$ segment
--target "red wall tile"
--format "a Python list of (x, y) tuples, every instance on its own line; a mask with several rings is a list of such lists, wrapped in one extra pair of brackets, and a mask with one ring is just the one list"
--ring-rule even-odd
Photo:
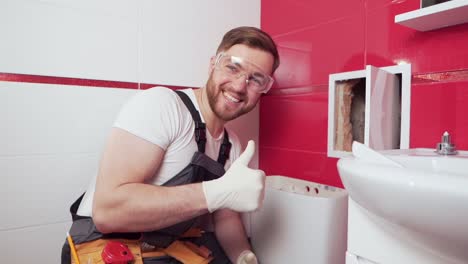
[(394, 23), (394, 17), (399, 14), (413, 10), (415, 5), (410, 2), (404, 2), (398, 5), (394, 5), (372, 10), (367, 12), (366, 56), (367, 58), (366, 63), (376, 66), (387, 66), (396, 64), (401, 61), (411, 62), (413, 73), (440, 72), (464, 69), (468, 69), (468, 24), (456, 26), (425, 32), (416, 31), (398, 24)]
[(355, 70), (364, 68), (365, 36), (365, 20), (364, 13), (362, 12), (353, 16), (323, 24), (318, 25), (311, 28), (293, 32), (279, 36), (273, 36), (279, 47), (281, 59), (281, 65), (275, 74), (275, 78), (277, 82), (276, 88), (282, 88), (295, 87), (307, 85), (322, 85), (328, 83), (328, 75), (332, 73)]
[(260, 132), (259, 136), (261, 145), (265, 147), (276, 147), (281, 148), (325, 153), (327, 148), (327, 121), (328, 87), (316, 87), (317, 91), (301, 95), (285, 96), (267, 96), (262, 98), (260, 108)]
[(369, 10), (384, 8), (402, 8), (402, 10), (400, 13), (406, 12), (412, 10), (419, 9), (421, 0), (406, 0), (402, 1), (388, 0), (383, 0), (375, 1), (369, 0), (364, 2), (366, 2), (366, 9)]
[(261, 1), (261, 19), (262, 29), (274, 35), (289, 33), (293, 31), (336, 20), (354, 15), (354, 13), (349, 10), (361, 10), (364, 6), (364, 0), (353, 0), (343, 1), (337, 0), (319, 1), (297, 0), (291, 0), (287, 1), (281, 0), (269, 0), (267, 1)]
[(377, 1), (369, 0), (338, 1), (334, 0), (321, 2), (297, 0), (287, 1), (262, 1), (261, 15), (261, 27), (272, 35), (279, 47), (282, 64), (275, 74), (276, 84), (270, 93), (262, 98), (260, 110), (260, 167), (268, 174), (279, 174), (336, 186), (342, 186), (336, 167), (336, 159), (326, 157), (327, 132), (328, 82), (329, 74), (340, 72), (364, 69), (367, 64), (378, 66), (389, 66), (404, 61), (412, 64), (413, 79), (411, 101), (410, 147), (434, 147), (446, 129), (459, 149), (468, 149), (468, 118), (463, 117), (468, 110), (468, 24), (461, 25), (427, 32), (419, 32), (394, 23), (395, 15), (419, 8), (419, 0), (396, 1), (392, 0)]
[(467, 81), (451, 82), (445, 82), (413, 85), (412, 89), (411, 108), (411, 120), (410, 147), (414, 148), (418, 147), (435, 148), (437, 143), (441, 141), (442, 134), (446, 131), (450, 133), (452, 140), (458, 149), (468, 150), (468, 79)]
[(281, 175), (337, 187), (343, 188), (343, 186), (336, 167), (337, 159), (329, 158), (323, 153), (317, 153), (302, 151), (274, 148), (260, 147), (259, 152), (260, 160), (259, 167), (263, 169), (267, 175)]

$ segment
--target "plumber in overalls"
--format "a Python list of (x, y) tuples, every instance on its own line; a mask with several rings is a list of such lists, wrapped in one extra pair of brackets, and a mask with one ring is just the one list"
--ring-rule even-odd
[[(257, 260), (248, 240), (239, 213), (253, 211), (261, 206), (264, 194), (265, 176), (263, 171), (249, 168), (249, 163), (255, 152), (255, 142), (249, 141), (244, 151), (235, 133), (224, 127), (227, 123), (253, 110), (262, 95), (268, 92), (273, 83), (272, 75), (279, 65), (279, 56), (275, 43), (268, 34), (254, 27), (239, 27), (226, 32), (215, 54), (210, 60), (206, 85), (198, 89), (187, 89), (175, 91), (164, 87), (156, 87), (139, 92), (124, 105), (114, 123), (100, 162), (98, 173), (86, 191), (70, 208), (73, 220), (72, 226), (69, 230), (81, 263), (103, 263), (100, 258), (104, 256), (106, 243), (113, 241), (120, 242), (133, 253), (133, 263), (217, 263), (256, 264)], [(70, 255), (70, 247), (66, 239), (62, 251), (62, 263), (74, 262)]]

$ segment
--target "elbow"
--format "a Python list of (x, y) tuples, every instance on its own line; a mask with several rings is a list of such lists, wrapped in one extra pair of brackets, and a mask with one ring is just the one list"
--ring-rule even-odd
[(92, 219), (97, 230), (103, 234), (106, 234), (118, 232), (115, 219), (115, 215), (113, 212), (113, 207), (109, 203), (107, 199), (103, 199), (106, 197), (99, 196), (96, 192), (95, 194), (94, 199), (92, 206)]
[(131, 232), (128, 227), (131, 226), (127, 215), (129, 215), (128, 210), (123, 206), (124, 202), (120, 202), (121, 199), (117, 196), (110, 195), (106, 196), (100, 195), (96, 193), (93, 201), (92, 212), (92, 218), (95, 226), (97, 230), (103, 234), (116, 233), (127, 232)]
[(92, 219), (97, 230), (102, 233), (105, 234), (113, 233), (117, 232), (121, 232), (119, 225), (121, 221), (115, 221), (120, 217), (116, 217), (116, 212), (113, 208), (105, 206), (102, 202), (95, 200), (93, 206), (92, 215)]
[(106, 216), (106, 213), (104, 213), (98, 210), (97, 210), (93, 212), (93, 221), (95, 226), (98, 231), (104, 234), (115, 232), (115, 228), (112, 224), (112, 221), (109, 220), (109, 217)]

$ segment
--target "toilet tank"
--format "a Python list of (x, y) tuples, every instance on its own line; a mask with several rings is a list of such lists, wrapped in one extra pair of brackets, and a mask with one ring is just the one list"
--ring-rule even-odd
[(253, 249), (261, 264), (305, 264), (309, 263), (320, 264), (345, 264), (345, 258), (347, 235), (347, 192), (343, 189), (307, 181), (290, 178), (283, 176), (267, 176), (266, 183), (265, 199), (262, 207), (251, 214), (251, 240)]

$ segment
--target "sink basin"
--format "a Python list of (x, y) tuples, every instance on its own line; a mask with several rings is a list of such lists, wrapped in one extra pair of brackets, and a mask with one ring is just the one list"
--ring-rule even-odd
[(435, 153), (433, 149), (409, 149), (403, 150), (380, 151), (378, 152), (401, 166), (396, 166), (390, 163), (381, 163), (367, 159), (352, 157), (341, 158), (338, 162), (338, 170), (343, 183), (349, 194), (349, 197), (359, 205), (382, 220), (400, 228), (392, 229), (407, 234), (400, 236), (409, 239), (430, 251), (454, 260), (454, 263), (468, 263), (468, 151), (459, 151), (457, 155), (449, 156), (442, 156)]

